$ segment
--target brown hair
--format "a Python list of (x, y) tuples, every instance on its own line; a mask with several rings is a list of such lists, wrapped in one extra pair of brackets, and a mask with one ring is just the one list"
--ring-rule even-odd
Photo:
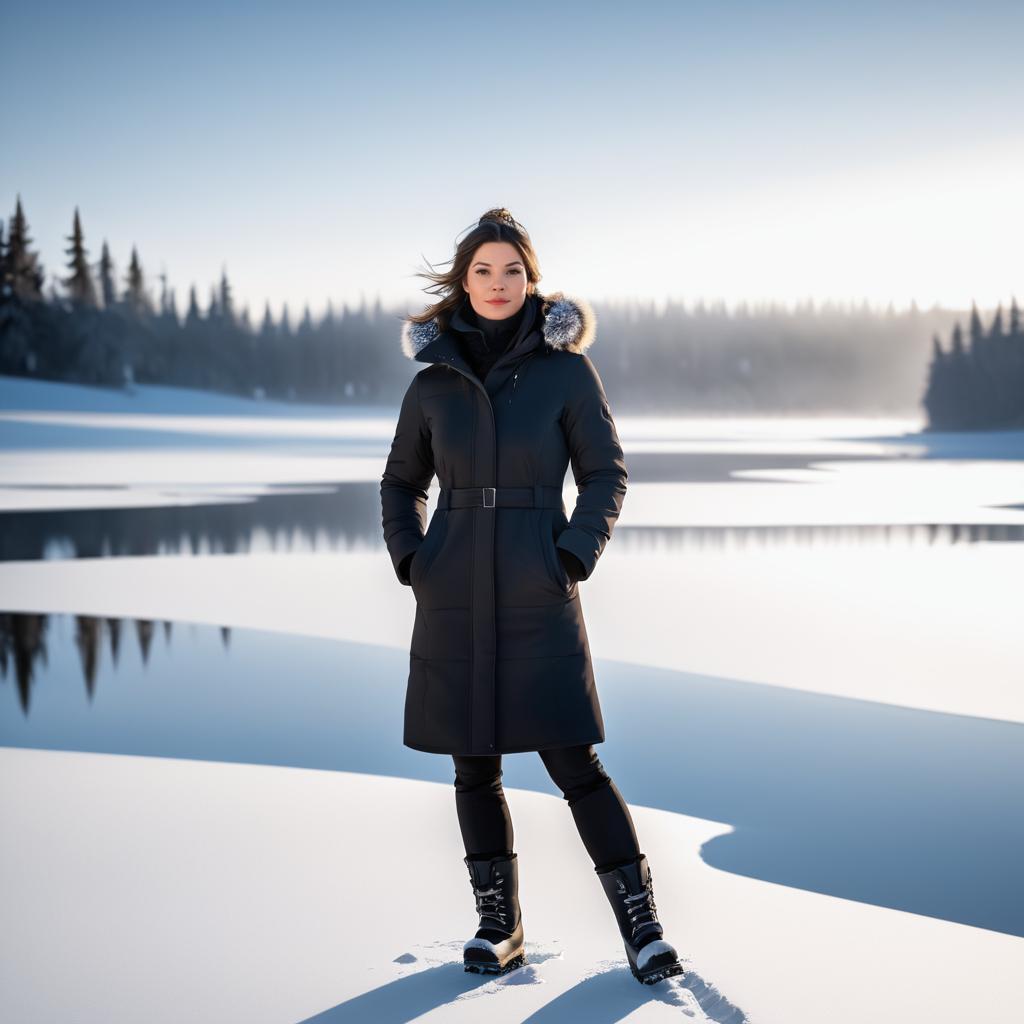
[(450, 261), (451, 269), (445, 272), (438, 271), (428, 262), (430, 270), (416, 274), (434, 283), (423, 291), (442, 297), (418, 314), (411, 314), (406, 319), (414, 323), (425, 323), (436, 317), (442, 330), (447, 328), (449, 317), (462, 302), (464, 295), (462, 285), (475, 252), (482, 244), (493, 241), (510, 243), (516, 247), (523, 261), (528, 282), (527, 295), (539, 295), (536, 287), (541, 278), (538, 260), (528, 233), (506, 208), (493, 208), (484, 213), (462, 240), (457, 242), (455, 254)]

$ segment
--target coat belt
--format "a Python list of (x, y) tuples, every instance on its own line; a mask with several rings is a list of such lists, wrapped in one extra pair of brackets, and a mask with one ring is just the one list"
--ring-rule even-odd
[(440, 488), (437, 505), (439, 509), (473, 507), (523, 507), (564, 508), (562, 489), (558, 487), (536, 485), (525, 487), (480, 487)]

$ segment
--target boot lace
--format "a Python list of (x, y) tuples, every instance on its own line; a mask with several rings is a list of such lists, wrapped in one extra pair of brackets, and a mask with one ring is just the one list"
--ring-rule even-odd
[(632, 928), (632, 937), (635, 938), (640, 929), (648, 925), (659, 923), (653, 893), (653, 877), (649, 870), (644, 888), (638, 893), (624, 897), (624, 902), (626, 906)]
[(504, 895), (503, 891), (504, 879), (500, 873), (496, 873), (496, 884), (490, 888), (477, 888), (474, 884), (473, 889), (476, 900), (476, 908), (481, 921), (487, 917), (499, 922), (502, 926), (506, 926), (506, 913), (504, 907)]

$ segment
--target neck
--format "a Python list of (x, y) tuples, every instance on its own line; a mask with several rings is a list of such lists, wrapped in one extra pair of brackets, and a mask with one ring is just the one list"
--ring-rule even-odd
[(473, 320), (484, 336), (489, 346), (496, 341), (506, 339), (515, 332), (521, 322), (528, 303), (524, 302), (523, 306), (514, 314), (508, 317), (497, 319), (484, 316), (473, 309), (471, 303), (466, 303)]

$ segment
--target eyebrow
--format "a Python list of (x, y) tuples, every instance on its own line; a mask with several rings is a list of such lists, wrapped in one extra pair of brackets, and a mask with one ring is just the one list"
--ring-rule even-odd
[[(521, 260), (514, 260), (506, 264), (506, 266), (523, 265)], [(491, 266), (491, 264), (485, 261), (475, 261), (474, 266), (480, 265), (487, 266)]]

